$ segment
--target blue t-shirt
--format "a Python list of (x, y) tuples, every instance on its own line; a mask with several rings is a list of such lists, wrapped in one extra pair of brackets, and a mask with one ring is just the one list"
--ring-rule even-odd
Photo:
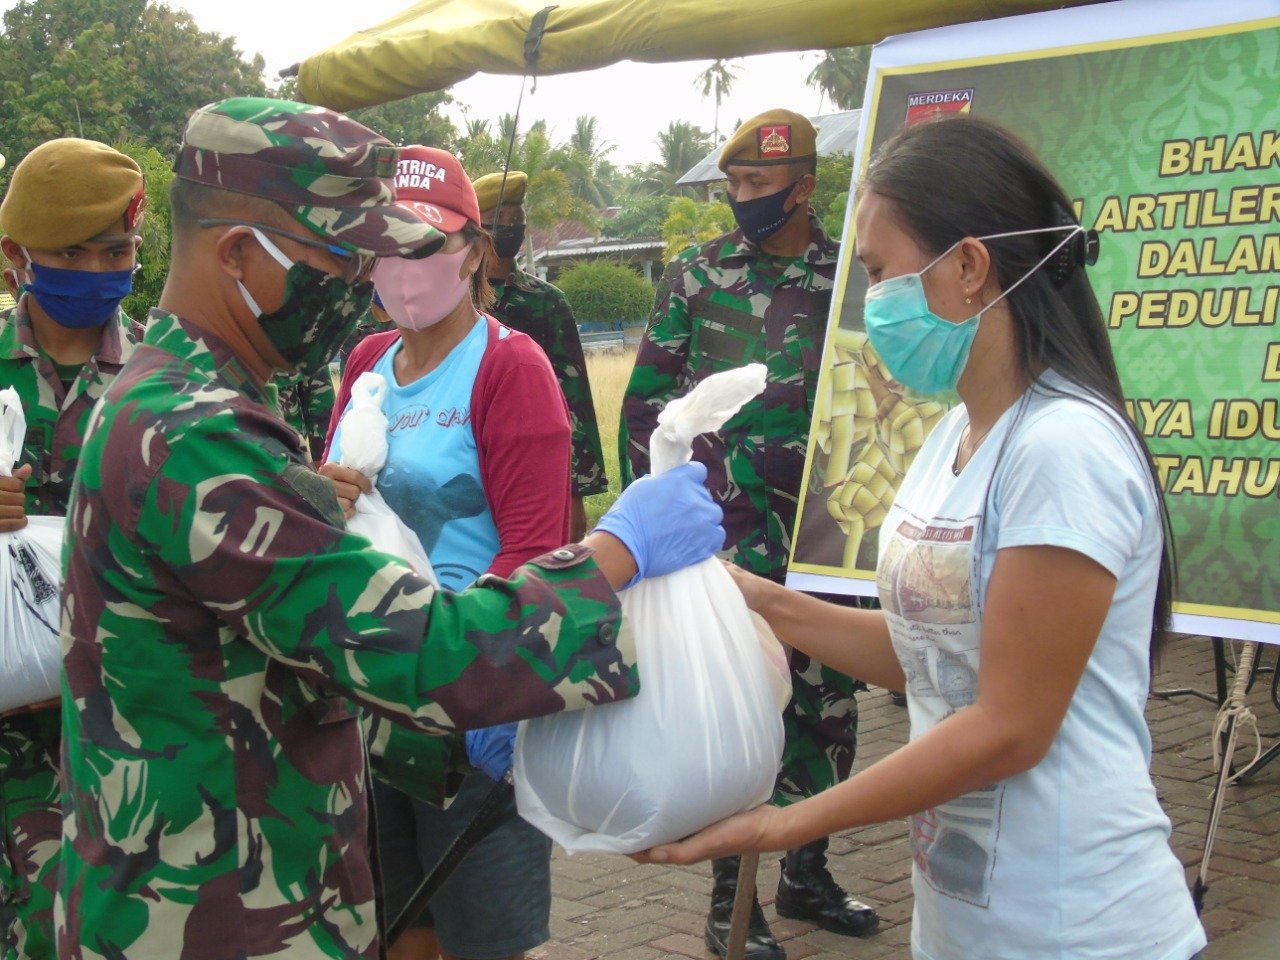
[[(487, 324), (483, 316), (437, 368), (410, 384), (399, 385), (393, 367), (404, 342), (398, 340), (379, 359), (372, 370), (386, 378), (388, 387), (383, 409), (389, 424), (387, 461), (376, 482), (389, 507), (417, 534), (442, 586), (453, 591), (465, 589), (489, 568), (500, 547), (499, 535), (482, 486), (475, 434), (471, 422), (471, 395), (488, 340)], [(341, 431), (333, 439), (333, 449), (341, 450)]]
[(911, 947), (919, 960), (1152, 960), (1185, 960), (1206, 944), (1179, 863), (1169, 847), (1170, 826), (1150, 779), (1151, 742), (1143, 713), (1149, 682), (1148, 649), (1162, 538), (1155, 492), (1144, 461), (1117, 415), (1088, 402), (1064, 379), (1051, 371), (1001, 418), (958, 477), (950, 470), (968, 415), (958, 406), (934, 430), (912, 465), (881, 529), (877, 585), (894, 647), (906, 677), (912, 739), (975, 701), (981, 656), (982, 610), (998, 550), (1039, 544), (1069, 548), (1094, 560), (1118, 578), (1112, 604), (1057, 736), (1045, 758), (1030, 770), (911, 817), (915, 906)]

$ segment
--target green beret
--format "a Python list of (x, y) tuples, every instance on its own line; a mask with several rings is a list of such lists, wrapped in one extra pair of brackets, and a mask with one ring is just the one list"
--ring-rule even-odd
[(504, 177), (502, 172), (496, 172), (484, 175), (473, 181), (480, 211), (484, 213), (494, 210), (498, 204), (501, 191), (503, 206), (519, 205), (523, 203), (528, 183), (528, 177), (525, 172), (513, 170), (506, 174), (504, 188), (503, 183)]
[(783, 109), (774, 109), (765, 112), (743, 123), (723, 147), (718, 164), (721, 171), (726, 171), (729, 164), (752, 166), (764, 166), (800, 162), (816, 158), (816, 130), (808, 119), (794, 112)]
[(238, 97), (207, 105), (190, 116), (174, 166), (175, 175), (182, 179), (276, 202), (316, 234), (329, 239), (348, 250), (378, 256), (415, 258), (436, 251), (447, 238), (408, 209), (397, 205), (394, 183), (400, 151), (378, 134), (349, 117), (321, 107), (270, 98)]
[(123, 236), (135, 233), (145, 195), (141, 170), (134, 160), (104, 143), (76, 138), (62, 138), (49, 141), (32, 150), (15, 168), (4, 200), (0, 207), (0, 232), (28, 249), (57, 250), (103, 236)]

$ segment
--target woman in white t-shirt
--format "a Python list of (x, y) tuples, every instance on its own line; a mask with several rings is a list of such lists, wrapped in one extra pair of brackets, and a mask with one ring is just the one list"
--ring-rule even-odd
[(1187, 960), (1206, 944), (1148, 772), (1152, 744), (1143, 718), (1153, 645), (1168, 623), (1173, 574), (1164, 508), (1150, 454), (1128, 419), (1104, 320), (1083, 267), (1096, 257), (1096, 236), (1075, 222), (1068, 196), (1022, 142), (990, 123), (963, 117), (903, 129), (877, 154), (861, 186), (856, 215), (857, 254), (870, 281), (865, 310), (868, 337), (896, 379), (919, 394), (957, 392), (960, 402), (935, 429), (913, 463), (881, 529), (878, 580), (882, 612), (837, 607), (734, 570), (750, 605), (767, 617), (780, 637), (817, 659), (868, 682), (908, 693), (910, 744), (819, 796), (785, 808), (762, 807), (648, 854), (655, 862), (687, 862), (749, 850), (782, 851), (837, 831), (909, 816), (914, 863), (913, 955), (920, 960)]

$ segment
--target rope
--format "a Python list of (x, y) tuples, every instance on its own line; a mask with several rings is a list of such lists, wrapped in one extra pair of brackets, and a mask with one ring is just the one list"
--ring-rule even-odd
[(1246, 695), (1253, 671), (1257, 648), (1257, 644), (1245, 642), (1241, 651), (1231, 692), (1216, 716), (1212, 733), (1213, 762), (1215, 771), (1220, 769), (1223, 761), (1221, 741), (1231, 719), (1234, 718), (1234, 733), (1238, 736), (1243, 729), (1251, 729), (1255, 742), (1255, 755), (1249, 763), (1240, 766), (1236, 773), (1230, 776), (1221, 784), (1225, 787), (1233, 784), (1241, 773), (1261, 757), (1263, 748), (1256, 717), (1245, 702)]

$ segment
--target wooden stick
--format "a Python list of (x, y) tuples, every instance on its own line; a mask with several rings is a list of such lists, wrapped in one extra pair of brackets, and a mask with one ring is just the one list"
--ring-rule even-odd
[(735, 897), (726, 947), (726, 960), (744, 960), (746, 943), (755, 895), (756, 879), (759, 857), (758, 853), (741, 854)]

